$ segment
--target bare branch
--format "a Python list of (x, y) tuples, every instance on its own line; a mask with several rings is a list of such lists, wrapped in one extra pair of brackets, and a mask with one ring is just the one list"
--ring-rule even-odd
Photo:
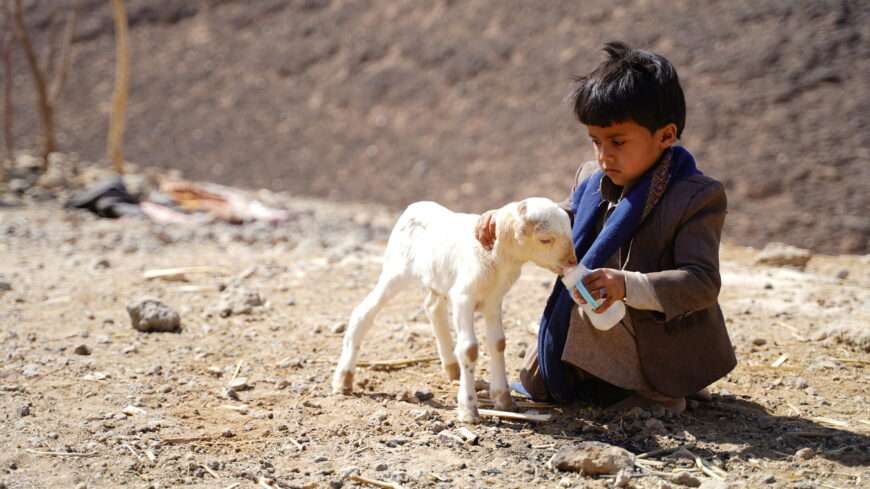
[[(4, 27), (3, 34), (0, 40), (3, 60), (4, 80), (4, 94), (3, 98), (4, 116), (4, 140), (7, 157), (10, 163), (14, 162), (13, 115), (14, 108), (12, 102), (12, 86), (13, 82), (12, 59), (12, 54), (14, 39), (11, 0), (4, 0), (3, 5)], [(3, 165), (0, 165), (0, 180), (5, 180), (4, 170)]]
[[(67, 78), (72, 61), (72, 42), (76, 25), (78, 13), (78, 5), (76, 4), (68, 14), (66, 24), (64, 35), (62, 41), (60, 55), (62, 60), (58, 71), (54, 75), (49, 95), (53, 106), (62, 88)], [(52, 58), (51, 64), (56, 64)]]
[(116, 75), (107, 147), (107, 157), (112, 161), (113, 167), (117, 173), (123, 174), (124, 170), (123, 145), (123, 137), (126, 107), (129, 85), (129, 58), (128, 35), (128, 22), (124, 6), (123, 0), (112, 0), (113, 12), (116, 34)]
[(46, 81), (44, 74), (40, 68), (34, 48), (25, 26), (23, 14), (22, 0), (14, 0), (14, 15), (15, 33), (24, 51), (27, 62), (34, 80), (37, 94), (40, 115), (43, 126), (43, 159), (42, 172), (46, 171), (48, 164), (48, 155), (55, 151), (53, 108), (49, 99)]

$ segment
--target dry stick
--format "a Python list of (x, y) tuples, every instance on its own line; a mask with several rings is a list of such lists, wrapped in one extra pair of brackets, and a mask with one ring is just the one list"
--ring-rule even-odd
[(125, 115), (129, 85), (129, 59), (128, 36), (128, 23), (123, 0), (112, 0), (113, 13), (116, 33), (116, 74), (107, 146), (107, 157), (112, 163), (114, 170), (119, 174), (124, 174), (123, 139)]
[(496, 417), (505, 419), (514, 420), (536, 422), (544, 422), (548, 421), (552, 418), (552, 414), (523, 413), (519, 413), (487, 409), (479, 409), (479, 414), (482, 416)]
[[(5, 24), (4, 33), (0, 39), (2, 43), (2, 51), (4, 71), (4, 96), (3, 100), (4, 114), (4, 138), (6, 151), (10, 164), (14, 162), (13, 112), (14, 108), (12, 104), (12, 83), (13, 79), (12, 70), (12, 54), (14, 38), (13, 29), (13, 15), (10, 6), (12, 0), (3, 0), (3, 12), (5, 19)], [(5, 180), (5, 165), (0, 165), (0, 181)]]
[(44, 72), (39, 65), (33, 44), (25, 26), (22, 0), (14, 0), (14, 16), (15, 31), (16, 35), (24, 51), (36, 88), (40, 117), (43, 128), (43, 156), (42, 171), (46, 171), (48, 167), (48, 156), (56, 150), (54, 119), (56, 97), (59, 93), (66, 78), (66, 71), (71, 63), (71, 43), (77, 17), (77, 9), (72, 10), (67, 20), (66, 34), (62, 48), (65, 57), (63, 65), (52, 81), (50, 87), (47, 79), (48, 73)]
[(425, 363), (439, 360), (439, 357), (435, 356), (431, 356), (425, 357), (407, 359), (389, 360), (369, 362), (367, 361), (361, 361), (356, 365), (363, 367), (368, 367), (374, 369), (382, 368), (383, 369), (399, 368), (412, 365), (419, 363)]
[(130, 445), (126, 444), (122, 444), (123, 447), (127, 449), (140, 461), (142, 460), (140, 455), (138, 455), (135, 451)]
[(202, 464), (201, 463), (201, 467), (216, 479), (220, 479), (220, 478), (217, 473), (216, 473), (206, 465)]
[(852, 363), (860, 365), (870, 365), (870, 361), (858, 359), (843, 358), (839, 357), (835, 357), (834, 359), (841, 362), (848, 363)]
[(671, 448), (663, 448), (642, 453), (637, 455), (637, 459), (642, 459), (662, 456), (669, 455), (683, 449), (689, 450), (695, 446), (694, 444), (684, 444), (679, 446)]
[(55, 456), (81, 457), (89, 457), (96, 456), (98, 452), (77, 453), (79, 452), (63, 452), (43, 451), (31, 449), (24, 449), (29, 453), (38, 455)]
[(224, 488), (227, 489), (235, 489), (240, 486), (240, 483), (234, 483)]
[(263, 488), (266, 489), (274, 489), (274, 487), (267, 482), (264, 478), (261, 477), (257, 479), (258, 485)]
[(402, 489), (402, 486), (398, 485), (398, 484), (371, 479), (362, 476), (351, 474), (347, 478), (351, 480), (365, 484), (371, 485), (377, 487), (388, 489)]

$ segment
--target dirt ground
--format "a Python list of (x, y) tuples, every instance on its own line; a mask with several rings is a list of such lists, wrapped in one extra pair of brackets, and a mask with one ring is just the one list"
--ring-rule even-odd
[[(101, 220), (83, 212), (63, 211), (54, 200), (0, 209), (0, 280), (12, 289), (0, 292), (0, 487), (11, 489), (77, 487), (240, 487), (359, 487), (343, 476), (353, 473), (405, 487), (470, 488), (613, 487), (613, 480), (552, 471), (545, 464), (558, 448), (586, 440), (605, 441), (637, 453), (682, 446), (724, 472), (727, 485), (717, 486), (687, 458), (653, 453), (634, 472), (628, 488), (682, 487), (671, 479), (680, 471), (712, 487), (831, 488), (866, 487), (870, 484), (870, 351), (870, 262), (862, 256), (814, 256), (805, 272), (753, 265), (755, 250), (726, 244), (722, 249), (722, 304), (740, 362), (736, 370), (712, 386), (713, 402), (691, 402), (688, 412), (675, 418), (647, 410), (618, 415), (587, 406), (546, 407), (553, 420), (537, 424), (490, 419), (469, 428), (480, 437), (475, 444), (455, 440), (455, 385), (445, 380), (437, 362), (424, 362), (391, 371), (360, 368), (356, 394), (344, 398), (329, 394), (329, 380), (342, 341), (335, 329), (374, 283), (394, 211), (378, 207), (286, 199), (293, 219), (282, 227), (205, 225), (194, 229), (158, 226), (140, 219)], [(415, 289), (387, 306), (365, 343), (362, 360), (425, 358), (435, 354), (434, 340), (421, 308), (422, 294)], [(554, 277), (547, 271), (529, 267), (506, 299), (507, 358), (509, 374), (514, 380)], [(141, 333), (133, 330), (124, 305), (142, 295), (157, 297), (182, 315), (182, 333)], [(213, 311), (224, 287), (257, 290), (268, 302), (248, 313), (223, 317)], [(222, 267), (222, 273), (190, 274), (188, 283), (143, 279), (144, 270), (197, 265)], [(254, 387), (228, 399), (225, 386), (239, 376)], [(478, 363), (479, 378), (485, 378), (487, 356)]]

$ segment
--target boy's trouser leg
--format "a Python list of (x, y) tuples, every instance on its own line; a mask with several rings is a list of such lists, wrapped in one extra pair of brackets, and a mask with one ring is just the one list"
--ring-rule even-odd
[(534, 401), (545, 402), (550, 399), (545, 382), (540, 373), (537, 348), (536, 344), (532, 344), (527, 349), (523, 366), (521, 368), (519, 374), (521, 384), (531, 396)]

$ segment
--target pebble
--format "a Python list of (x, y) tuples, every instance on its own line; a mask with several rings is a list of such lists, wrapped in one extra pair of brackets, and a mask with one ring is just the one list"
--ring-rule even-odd
[(31, 414), (31, 409), (29, 405), (23, 405), (18, 408), (18, 413), (20, 417), (24, 417), (32, 415)]
[(434, 395), (429, 389), (420, 389), (415, 391), (414, 395), (419, 402), (424, 402), (433, 399)]
[(756, 346), (762, 346), (766, 345), (767, 341), (765, 338), (757, 337), (752, 340), (752, 344)]
[(582, 472), (584, 475), (615, 474), (621, 470), (633, 467), (635, 462), (635, 457), (631, 452), (619, 447), (596, 441), (587, 441), (575, 446), (563, 447), (549, 460), (548, 465), (554, 469), (560, 471)]
[(629, 487), (632, 476), (632, 471), (629, 469), (623, 469), (618, 472), (614, 481), (614, 486), (618, 488), (622, 488)]
[(248, 379), (245, 377), (239, 377), (232, 380), (228, 385), (228, 390), (237, 392), (242, 391), (253, 389), (252, 385), (248, 384)]
[(34, 364), (26, 364), (22, 369), (22, 375), (25, 377), (31, 378), (39, 375), (40, 369), (38, 365)]
[(794, 453), (794, 458), (797, 460), (807, 460), (812, 459), (815, 455), (815, 450), (809, 447), (805, 447), (798, 450)]
[(338, 322), (334, 324), (330, 327), (330, 329), (331, 333), (336, 334), (341, 334), (345, 332), (347, 327), (347, 323), (345, 322)]
[(83, 344), (78, 344), (73, 351), (74, 354), (86, 356), (91, 354), (91, 350), (87, 345)]
[(377, 465), (374, 470), (380, 472), (388, 470), (388, 465), (384, 463), (381, 463)]
[(666, 431), (664, 423), (660, 420), (655, 418), (648, 418), (644, 423), (644, 429), (652, 433), (661, 433)]
[(808, 262), (812, 257), (811, 251), (780, 243), (772, 242), (767, 244), (761, 252), (756, 257), (755, 263), (760, 264), (783, 267), (783, 266), (794, 267), (803, 270)]
[(838, 279), (843, 280), (847, 279), (850, 273), (850, 269), (842, 269), (837, 272), (836, 277)]
[(10, 282), (4, 280), (0, 280), (0, 292), (7, 292), (12, 290), (12, 286)]
[(670, 478), (670, 481), (676, 484), (683, 486), (695, 488), (701, 486), (701, 482), (698, 478), (691, 474), (687, 472), (682, 472)]
[(228, 317), (232, 315), (250, 314), (257, 308), (265, 305), (265, 300), (261, 294), (257, 290), (239, 286), (226, 288), (222, 293), (217, 303), (211, 309), (221, 317)]
[(763, 474), (759, 479), (760, 483), (771, 484), (775, 482), (776, 482), (776, 478), (773, 474), (767, 473), (769, 474)]
[(127, 311), (131, 320), (132, 327), (138, 331), (145, 332), (178, 332), (181, 328), (181, 322), (179, 314), (168, 306), (156, 299), (152, 298), (141, 298), (132, 300), (127, 306)]

